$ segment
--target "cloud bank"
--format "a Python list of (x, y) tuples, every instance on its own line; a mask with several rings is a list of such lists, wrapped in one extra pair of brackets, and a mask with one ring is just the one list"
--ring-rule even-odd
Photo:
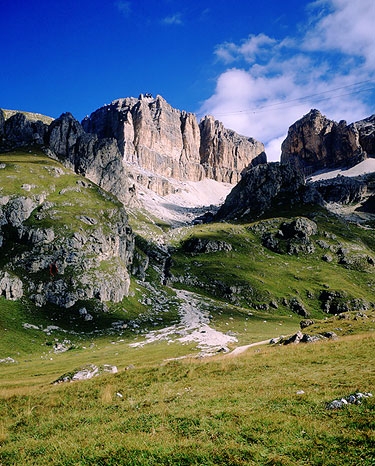
[(218, 77), (214, 94), (204, 102), (199, 111), (199, 115), (212, 114), (230, 128), (242, 134), (253, 137), (265, 143), (269, 160), (279, 160), (281, 142), (285, 137), (289, 126), (313, 108), (319, 108), (329, 119), (355, 121), (374, 113), (375, 87), (374, 81), (375, 73), (374, 33), (375, 15), (375, 2), (371, 0), (356, 2), (349, 0), (318, 0), (308, 5), (306, 23), (300, 26), (300, 35), (277, 40), (264, 34), (251, 35), (239, 43), (226, 42), (217, 46), (214, 52), (218, 61), (226, 67)]

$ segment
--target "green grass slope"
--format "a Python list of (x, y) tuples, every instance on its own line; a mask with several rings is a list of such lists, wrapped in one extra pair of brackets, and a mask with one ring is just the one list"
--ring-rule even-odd
[[(336, 311), (373, 309), (375, 300), (374, 231), (355, 224), (350, 224), (319, 208), (312, 210), (305, 210), (302, 217), (298, 211), (248, 224), (231, 224), (225, 223), (201, 225), (189, 230), (183, 238), (174, 245), (171, 273), (174, 286), (185, 287), (202, 293), (220, 301), (254, 312), (262, 310), (271, 316), (289, 314), (293, 308), (292, 303), (297, 300), (311, 317), (321, 317), (324, 310)], [(279, 234), (281, 225), (291, 223), (295, 219), (308, 217), (313, 220), (317, 226), (317, 230), (304, 242), (297, 238), (286, 240)], [(230, 250), (211, 252), (186, 252), (185, 243), (193, 238), (206, 241), (221, 242), (231, 246)], [(277, 249), (268, 246), (265, 242), (266, 235), (275, 237), (278, 242)]]
[(316, 344), (278, 347), (259, 347), (251, 349), (236, 358), (220, 357), (208, 360), (185, 360), (159, 364), (143, 361), (131, 369), (84, 382), (56, 385), (42, 385), (37, 391), (26, 387), (16, 389), (2, 386), (0, 390), (0, 461), (2, 465), (200, 465), (367, 465), (374, 465), (375, 436), (374, 431), (375, 397), (368, 398), (359, 405), (348, 405), (340, 410), (327, 410), (327, 403), (357, 391), (368, 392), (374, 388), (373, 356), (375, 348), (374, 333), (367, 333)]
[[(130, 217), (137, 231), (136, 251), (139, 263), (150, 257), (143, 279), (132, 277), (129, 295), (118, 303), (105, 303), (105, 312), (90, 300), (68, 310), (51, 305), (36, 307), (26, 296), (17, 301), (0, 300), (0, 465), (239, 465), (357, 465), (374, 466), (375, 436), (375, 396), (339, 410), (327, 410), (327, 403), (358, 391), (375, 393), (375, 374), (373, 367), (375, 316), (375, 242), (373, 229), (346, 222), (320, 208), (295, 209), (250, 223), (222, 223), (192, 226), (174, 231), (150, 216), (135, 211)], [(51, 206), (50, 215), (44, 216), (35, 210), (27, 222), (34, 228), (52, 228), (64, 237), (81, 228), (89, 230), (94, 227), (79, 221), (82, 213), (107, 227), (108, 213), (120, 205), (110, 195), (105, 196), (92, 184), (84, 192), (73, 189), (80, 182), (87, 182), (40, 153), (19, 152), (0, 155), (2, 181), (0, 195), (45, 195)], [(195, 343), (184, 345), (171, 339), (138, 347), (129, 344), (142, 341), (149, 330), (161, 328), (177, 323), (179, 304), (173, 288), (191, 291), (210, 315), (210, 326), (238, 338), (231, 348), (297, 332), (303, 309), (315, 322), (303, 331), (311, 335), (335, 332), (339, 339), (296, 345), (263, 345), (251, 347), (236, 356), (221, 353), (211, 358), (195, 358), (199, 353)], [(115, 364), (119, 372), (80, 382), (53, 384), (60, 376), (88, 364)], [(287, 226), (300, 217), (315, 222), (317, 229), (304, 236), (286, 237)], [(1, 257), (0, 266), (5, 269), (13, 254), (22, 252), (23, 244), (15, 244), (15, 250), (7, 249)], [(211, 245), (206, 252), (188, 249), (189, 241)], [(77, 311), (82, 304), (94, 318), (86, 322)], [(65, 344), (69, 350), (62, 353), (54, 351), (59, 344)]]

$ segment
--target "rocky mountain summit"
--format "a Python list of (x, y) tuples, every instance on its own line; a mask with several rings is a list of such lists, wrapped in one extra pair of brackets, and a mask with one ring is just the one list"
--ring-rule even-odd
[[(221, 123), (208, 115), (198, 124), (195, 114), (175, 109), (160, 96), (153, 97), (141, 95), (138, 99), (134, 98), (119, 99), (97, 110), (83, 120), (82, 125), (87, 132), (96, 133), (101, 138), (113, 138), (117, 140), (119, 149), (126, 163), (133, 167), (143, 169), (161, 178), (171, 178), (182, 180), (198, 181), (206, 177), (222, 182), (236, 184), (241, 177), (241, 173), (249, 166), (267, 162), (263, 144), (251, 138), (245, 137), (225, 128)], [(167, 194), (168, 185), (158, 182), (152, 184), (139, 173), (136, 178), (161, 194)]]
[(243, 175), (241, 180), (233, 189), (215, 217), (216, 220), (242, 219), (255, 220), (271, 208), (308, 204), (314, 204), (328, 207), (332, 204), (344, 206), (354, 205), (353, 210), (375, 214), (375, 201), (374, 176), (370, 174), (353, 177), (342, 176), (320, 180), (305, 177), (320, 171), (352, 167), (375, 155), (375, 115), (347, 126), (345, 120), (338, 123), (328, 119), (317, 110), (311, 110), (308, 114), (296, 122), (289, 128), (288, 135), (282, 144), (281, 162), (250, 167)]
[(323, 169), (341, 167), (352, 167), (375, 153), (375, 115), (355, 123), (349, 125), (343, 120), (338, 123), (322, 115), (319, 110), (313, 109), (290, 127), (286, 138), (282, 144), (281, 163), (290, 163), (296, 166), (307, 174)]

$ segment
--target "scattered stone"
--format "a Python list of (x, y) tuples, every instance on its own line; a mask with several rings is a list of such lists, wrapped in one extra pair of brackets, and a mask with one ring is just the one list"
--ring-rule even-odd
[(53, 383), (56, 384), (66, 382), (71, 382), (79, 380), (88, 380), (94, 377), (96, 377), (105, 373), (109, 373), (114, 374), (118, 372), (118, 370), (116, 366), (106, 364), (101, 366), (97, 366), (93, 364), (88, 364), (88, 365), (80, 369), (65, 374), (61, 376)]
[(3, 364), (12, 364), (17, 362), (17, 361), (10, 357), (7, 357), (3, 359), (0, 359), (0, 363)]
[(332, 410), (340, 409), (348, 405), (349, 404), (357, 404), (355, 405), (361, 404), (361, 402), (365, 399), (373, 396), (372, 393), (366, 393), (356, 392), (358, 393), (352, 394), (344, 398), (334, 400), (328, 403), (327, 402), (326, 408)]
[(186, 252), (195, 253), (212, 253), (222, 251), (232, 251), (232, 245), (224, 241), (216, 240), (209, 240), (209, 239), (193, 237), (187, 240), (183, 244), (183, 248)]
[(308, 327), (314, 324), (315, 323), (314, 320), (310, 319), (306, 319), (301, 321), (300, 322), (300, 328), (303, 329)]
[(35, 325), (27, 323), (23, 323), (22, 326), (24, 329), (41, 330), (41, 328)]
[(297, 395), (301, 395), (305, 394), (304, 390), (298, 390), (296, 393)]
[(59, 343), (55, 343), (54, 348), (54, 353), (57, 354), (63, 353), (73, 348), (72, 344), (70, 340), (64, 340), (63, 342)]
[(29, 192), (36, 187), (36, 185), (30, 184), (24, 184), (21, 186), (21, 190), (22, 189), (26, 191)]

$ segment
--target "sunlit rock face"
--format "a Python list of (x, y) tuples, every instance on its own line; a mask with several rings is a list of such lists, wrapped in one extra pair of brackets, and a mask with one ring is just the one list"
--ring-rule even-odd
[[(326, 168), (347, 167), (353, 166), (367, 158), (367, 153), (365, 148), (361, 146), (361, 141), (367, 141), (366, 148), (371, 147), (371, 133), (374, 134), (374, 129), (370, 122), (366, 125), (359, 122), (347, 125), (345, 121), (336, 122), (328, 119), (317, 110), (311, 110), (308, 114), (293, 124), (289, 129), (287, 137), (282, 144), (282, 148), (281, 163), (290, 163), (308, 172)], [(362, 139), (360, 135), (362, 130)]]
[(160, 96), (154, 97), (148, 95), (137, 98), (119, 99), (99, 109), (83, 120), (82, 125), (86, 131), (96, 133), (101, 137), (112, 137), (117, 138), (119, 149), (127, 163), (151, 172), (159, 176), (181, 180), (199, 181), (206, 177), (235, 184), (241, 178), (241, 172), (250, 165), (266, 161), (263, 144), (224, 128), (222, 124), (211, 117), (205, 117), (199, 125), (194, 114), (175, 109)]

